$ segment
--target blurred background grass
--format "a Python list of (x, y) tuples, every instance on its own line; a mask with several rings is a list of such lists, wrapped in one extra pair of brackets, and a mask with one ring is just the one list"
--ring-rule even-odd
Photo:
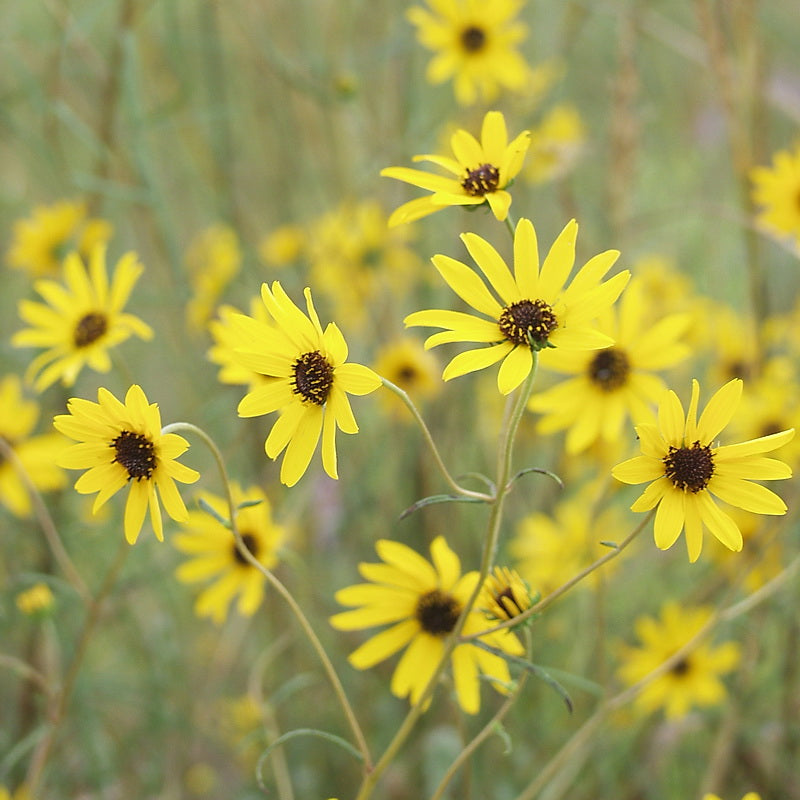
[[(109, 261), (134, 248), (147, 268), (129, 307), (156, 329), (156, 344), (129, 341), (114, 354), (121, 368), (106, 378), (84, 371), (73, 389), (53, 388), (42, 397), (42, 431), (69, 396), (93, 397), (101, 384), (120, 396), (133, 379), (160, 405), (164, 421), (193, 421), (215, 436), (239, 481), (265, 486), (293, 537), (282, 573), (329, 647), (377, 751), (387, 742), (406, 707), (387, 692), (393, 662), (361, 674), (343, 660), (365, 635), (335, 633), (327, 625), (336, 589), (357, 581), (356, 563), (373, 560), (376, 537), (398, 538), (420, 549), (443, 530), (467, 569), (475, 567), (486, 513), (468, 506), (433, 507), (398, 523), (400, 510), (442, 487), (415, 431), (382, 415), (369, 400), (355, 401), (362, 434), (339, 439), (341, 482), (311, 473), (291, 492), (277, 483), (278, 466), (262, 456), (269, 419), (239, 420), (234, 410), (244, 390), (217, 383), (207, 335), (187, 330), (184, 308), (190, 296), (184, 253), (198, 232), (216, 222), (231, 224), (240, 238), (244, 265), (221, 299), (244, 309), (262, 282), (279, 278), (296, 300), (310, 278), (302, 269), (271, 271), (257, 257), (260, 238), (286, 223), (307, 224), (349, 200), (377, 199), (387, 213), (416, 191), (377, 176), (383, 166), (409, 164), (412, 154), (442, 151), (441, 131), (449, 124), (477, 131), (485, 109), (456, 107), (449, 84), (431, 88), (423, 77), (428, 55), (417, 43), (400, 4), (383, 0), (204, 1), (192, 0), (4, 3), (0, 36), (0, 230), (6, 249), (14, 223), (37, 205), (78, 198), (114, 226)], [(543, 97), (501, 98), (511, 134), (539, 123), (547, 107), (566, 101), (578, 107), (587, 131), (587, 147), (576, 169), (557, 184), (515, 184), (513, 212), (533, 219), (544, 247), (573, 215), (580, 221), (579, 262), (608, 247), (622, 249), (621, 268), (651, 253), (671, 258), (703, 293), (747, 311), (748, 219), (730, 149), (731, 130), (692, 2), (529, 2), (521, 15), (531, 31), (521, 50), (531, 65), (553, 63), (560, 77)], [(131, 551), (90, 647), (49, 771), (47, 797), (258, 797), (252, 769), (267, 736), (299, 726), (346, 732), (321, 672), (287, 611), (273, 594), (251, 621), (234, 615), (219, 629), (191, 613), (195, 591), (173, 580), (178, 555), (147, 532)], [(678, 724), (624, 717), (604, 736), (567, 794), (573, 800), (611, 795), (628, 800), (694, 798), (712, 754), (729, 748), (726, 779), (736, 800), (747, 788), (761, 788), (763, 799), (800, 797), (784, 783), (799, 755), (796, 588), (724, 633), (745, 642), (748, 668), (740, 672), (729, 708), (692, 715)], [(646, 535), (600, 589), (582, 590), (553, 609), (536, 629), (535, 660), (603, 684), (612, 681), (610, 651), (616, 638), (630, 638), (631, 620), (668, 596), (706, 600), (719, 581), (707, 563), (687, 569), (683, 549), (658, 554)], [(794, 2), (731, 2), (720, 15), (734, 52), (753, 164), (795, 139), (800, 112), (797, 11)], [(564, 679), (577, 706), (571, 717), (548, 687), (532, 681), (507, 722), (512, 747), (499, 736), (485, 746), (457, 796), (512, 797), (590, 712), (596, 697)], [(35, 524), (2, 513), (1, 649), (37, 663), (70, 658), (84, 615), (82, 604), (57, 577), (49, 579), (58, 597), (49, 632), (22, 618), (12, 603), (16, 592), (54, 567)], [(426, 412), (454, 472), (492, 469), (493, 438), (463, 432), (497, 425), (478, 376), (448, 385)], [(402, 798), (430, 794), (470, 721), (439, 700), (387, 778), (383, 797)], [(87, 505), (70, 490), (47, 497), (68, 550), (95, 591), (120, 548), (120, 501), (102, 521), (90, 520)], [(39, 700), (24, 683), (7, 676), (0, 682), (0, 782), (16, 783), (41, 724)], [(358, 765), (322, 742), (300, 739), (285, 746), (297, 797), (349, 796), (358, 782)], [(424, 280), (389, 308), (370, 309), (367, 326), (355, 333), (339, 318), (354, 360), (370, 364), (377, 347), (402, 332), (402, 317), (417, 308), (450, 302), (447, 292)], [(451, 209), (415, 224), (415, 249), (424, 263), (433, 253), (461, 254), (457, 234), (469, 228), (509, 250), (494, 219)], [(6, 268), (0, 300), (3, 372), (24, 372), (31, 352), (10, 347), (9, 338), (20, 326), (15, 303), (32, 294), (28, 275)], [(787, 311), (798, 289), (797, 265), (779, 245), (757, 241), (771, 311)], [(554, 499), (552, 487), (537, 479), (512, 498), (508, 522)], [(527, 439), (520, 451), (519, 465), (551, 463), (561, 441)], [(220, 491), (210, 458), (195, 446), (184, 460), (203, 472), (201, 487)], [(318, 296), (322, 320), (334, 318), (331, 301)]]

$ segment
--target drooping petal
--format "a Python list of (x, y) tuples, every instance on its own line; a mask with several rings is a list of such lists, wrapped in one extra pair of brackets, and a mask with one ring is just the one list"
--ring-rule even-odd
[(491, 366), (505, 357), (514, 347), (513, 343), (506, 341), (493, 346), (480, 348), (460, 353), (452, 359), (443, 372), (443, 377), (445, 381)]

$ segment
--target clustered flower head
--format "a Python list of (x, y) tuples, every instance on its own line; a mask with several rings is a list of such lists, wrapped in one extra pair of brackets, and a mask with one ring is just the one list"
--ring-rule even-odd
[(281, 482), (293, 487), (306, 471), (321, 436), (323, 468), (330, 477), (338, 478), (335, 436), (337, 428), (351, 435), (359, 431), (346, 394), (365, 395), (382, 385), (379, 376), (366, 366), (347, 362), (348, 347), (338, 327), (332, 322), (323, 330), (312, 300), (310, 289), (305, 290), (307, 314), (298, 309), (277, 281), (272, 286), (262, 285), (262, 299), (273, 322), (267, 323), (242, 315), (236, 318), (238, 339), (234, 354), (241, 365), (265, 377), (264, 385), (254, 388), (240, 402), (238, 412), (241, 417), (252, 417), (278, 411), (280, 415), (265, 442), (266, 454), (273, 459), (286, 450), (280, 472)]
[(447, 176), (405, 167), (389, 167), (382, 170), (381, 175), (399, 180), (430, 191), (431, 195), (409, 201), (395, 210), (389, 218), (389, 227), (414, 221), (451, 206), (476, 207), (487, 203), (496, 218), (501, 221), (506, 220), (512, 200), (507, 188), (522, 167), (529, 144), (529, 132), (525, 130), (509, 143), (505, 120), (501, 112), (491, 111), (484, 116), (480, 142), (466, 130), (459, 129), (452, 135), (451, 142), (453, 157), (436, 155), (417, 155), (413, 161), (429, 161), (451, 175)]
[(790, 479), (793, 471), (783, 461), (763, 456), (793, 439), (794, 428), (735, 444), (715, 445), (717, 437), (730, 421), (739, 403), (743, 385), (741, 379), (733, 379), (714, 393), (698, 420), (699, 383), (693, 379), (690, 404), (685, 416), (683, 406), (674, 391), (665, 392), (659, 404), (657, 424), (646, 423), (635, 426), (643, 453), (618, 465), (611, 472), (617, 480), (629, 484), (650, 483), (630, 508), (635, 511), (647, 511), (657, 507), (654, 526), (656, 545), (663, 550), (671, 547), (684, 529), (689, 559), (694, 563), (702, 550), (703, 531), (706, 527), (729, 549), (739, 551), (742, 547), (742, 535), (734, 520), (717, 505), (714, 496), (731, 505), (759, 514), (780, 515), (787, 513), (786, 503), (777, 495), (754, 480)]
[(175, 483), (194, 483), (199, 477), (199, 473), (175, 460), (190, 447), (184, 438), (174, 433), (162, 433), (159, 405), (149, 403), (140, 386), (134, 384), (128, 390), (123, 404), (105, 388), (98, 389), (98, 403), (79, 398), (70, 399), (67, 406), (68, 414), (58, 415), (53, 420), (57, 430), (79, 443), (69, 446), (57, 461), (63, 468), (87, 470), (76, 482), (75, 489), (80, 494), (97, 494), (92, 510), (95, 514), (111, 497), (127, 485), (129, 490), (124, 517), (124, 530), (127, 541), (132, 545), (137, 541), (148, 507), (154, 533), (159, 540), (163, 540), (161, 503), (172, 520), (183, 521), (187, 520), (187, 511)]
[(575, 248), (578, 226), (574, 220), (568, 223), (556, 239), (540, 268), (537, 238), (533, 223), (522, 218), (516, 226), (514, 241), (514, 269), (513, 274), (492, 245), (476, 234), (466, 233), (461, 237), (468, 251), (491, 286), (494, 295), (472, 268), (447, 255), (436, 255), (432, 260), (437, 270), (455, 293), (483, 316), (442, 309), (414, 312), (405, 319), (406, 326), (432, 326), (446, 329), (427, 338), (426, 348), (454, 342), (477, 343), (482, 346), (457, 354), (444, 369), (443, 378), (448, 380), (500, 363), (497, 382), (501, 394), (509, 394), (527, 378), (534, 364), (533, 353), (548, 347), (566, 350), (595, 350), (613, 345), (614, 340), (598, 330), (594, 320), (619, 297), (631, 274), (625, 269), (607, 280), (602, 280), (620, 255), (617, 250), (609, 250), (590, 259), (566, 286), (575, 261)]

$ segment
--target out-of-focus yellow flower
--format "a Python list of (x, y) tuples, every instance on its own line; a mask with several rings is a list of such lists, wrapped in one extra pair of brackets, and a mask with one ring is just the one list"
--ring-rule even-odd
[(309, 242), (305, 251), (310, 264), (310, 276), (316, 292), (320, 292), (332, 300), (336, 318), (348, 319), (348, 327), (357, 331), (368, 325), (381, 325), (387, 314), (387, 308), (399, 302), (414, 289), (421, 267), (421, 261), (411, 245), (415, 233), (410, 227), (388, 228), (386, 215), (377, 201), (368, 200), (359, 203), (345, 202), (335, 209), (323, 215), (309, 226)]
[(54, 597), (48, 585), (40, 581), (28, 589), (18, 594), (15, 599), (16, 604), (20, 611), (27, 615), (34, 615), (46, 612), (53, 607)]
[(232, 279), (238, 274), (242, 258), (238, 238), (234, 230), (229, 225), (217, 224), (202, 231), (192, 240), (185, 254), (185, 260), (192, 289), (192, 296), (186, 307), (186, 316), (189, 327), (196, 331), (200, 331), (210, 318), (219, 298)]
[[(726, 642), (716, 646), (705, 643), (699, 644), (673, 665), (670, 670), (647, 683), (635, 699), (635, 708), (646, 715), (663, 707), (668, 720), (683, 717), (694, 707), (711, 707), (723, 703), (727, 693), (719, 677), (735, 669), (739, 661), (741, 651), (735, 642)], [(673, 656), (701, 630), (711, 616), (711, 608), (683, 608), (674, 602), (668, 602), (662, 607), (660, 619), (643, 616), (636, 619), (635, 628), (641, 646), (623, 646), (620, 651), (619, 678), (628, 685), (636, 684)]]
[[(378, 351), (373, 365), (376, 372), (381, 376), (405, 391), (416, 402), (428, 400), (441, 392), (440, 366), (436, 358), (415, 339), (408, 337), (392, 341)], [(392, 392), (382, 392), (379, 396), (380, 405), (390, 414), (398, 418), (410, 420), (410, 415), (403, 402)]]
[(481, 100), (491, 103), (501, 90), (522, 91), (527, 84), (530, 68), (516, 48), (527, 35), (527, 27), (516, 19), (525, 0), (493, 0), (489, 3), (478, 0), (426, 0), (430, 10), (415, 6), (408, 10), (407, 17), (416, 27), (418, 39), (423, 46), (435, 53), (427, 67), (427, 79), (434, 85), (453, 79), (457, 103), (467, 106)]
[(48, 206), (43, 205), (35, 207), (31, 216), (17, 221), (13, 228), (12, 243), (6, 255), (9, 265), (27, 271), (35, 277), (54, 275), (59, 272), (63, 260), (69, 252), (76, 250), (85, 258), (89, 257), (95, 246), (108, 243), (114, 230), (106, 220), (88, 217), (85, 203), (77, 201), (62, 201)]
[(51, 491), (63, 487), (66, 482), (66, 473), (54, 463), (69, 444), (60, 434), (54, 432), (31, 436), (39, 417), (40, 411), (37, 402), (23, 398), (22, 383), (18, 376), (11, 374), (0, 379), (0, 436), (20, 464), (15, 464), (11, 458), (0, 457), (0, 502), (16, 516), (25, 517), (31, 514), (31, 502), (28, 490), (18, 471), (19, 467), (38, 491)]
[(795, 244), (800, 244), (800, 180), (800, 142), (793, 151), (785, 150), (778, 151), (773, 155), (771, 167), (758, 166), (751, 170), (750, 176), (753, 186), (752, 196), (754, 201), (760, 208), (756, 221), (770, 232), (780, 235), (793, 237)]
[(572, 170), (583, 151), (586, 138), (586, 133), (579, 111), (572, 106), (564, 104), (556, 106), (549, 111), (539, 125), (531, 129), (530, 145), (524, 171), (525, 177), (535, 184), (551, 181), (563, 176)]
[(258, 246), (258, 252), (260, 257), (267, 266), (281, 268), (296, 263), (305, 253), (308, 243), (309, 235), (301, 225), (288, 224), (279, 227), (262, 238)]

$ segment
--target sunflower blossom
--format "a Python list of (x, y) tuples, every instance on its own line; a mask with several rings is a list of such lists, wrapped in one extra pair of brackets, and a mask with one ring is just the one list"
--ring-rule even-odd
[(472, 105), (480, 98), (487, 102), (492, 102), (501, 88), (519, 92), (527, 86), (531, 71), (524, 59), (515, 48), (527, 35), (527, 27), (515, 19), (525, 0), (493, 0), (490, 4), (479, 0), (427, 0), (430, 11), (421, 7), (413, 7), (407, 11), (408, 20), (417, 27), (417, 38), (423, 46), (436, 53), (427, 67), (427, 80), (433, 84), (439, 84), (453, 78), (456, 101), (463, 106)]
[[(709, 707), (723, 703), (727, 692), (719, 677), (730, 672), (737, 666), (740, 656), (739, 646), (733, 642), (725, 642), (715, 646), (705, 643), (699, 644), (678, 661), (665, 673), (647, 683), (636, 697), (635, 704), (639, 711), (649, 714), (663, 707), (667, 719), (676, 719), (684, 716), (694, 707)], [(706, 607), (682, 608), (676, 603), (668, 602), (663, 606), (659, 619), (642, 616), (636, 620), (635, 629), (642, 646), (635, 647), (624, 646), (620, 653), (621, 664), (617, 674), (625, 684), (633, 685), (644, 679), (664, 662), (671, 658), (699, 633), (711, 616), (711, 609)]]
[(138, 538), (148, 507), (152, 526), (157, 538), (163, 541), (163, 530), (159, 496), (169, 517), (178, 522), (187, 521), (187, 510), (174, 482), (193, 483), (199, 478), (199, 473), (175, 460), (190, 446), (184, 438), (174, 433), (162, 434), (160, 413), (157, 403), (150, 404), (139, 385), (132, 385), (127, 392), (124, 404), (103, 387), (98, 390), (98, 403), (74, 397), (68, 401), (68, 414), (55, 416), (54, 423), (55, 429), (79, 442), (66, 449), (57, 462), (64, 468), (88, 470), (76, 481), (75, 490), (81, 494), (98, 493), (93, 505), (93, 514), (113, 495), (126, 485), (130, 487), (124, 515), (124, 529), (126, 540), (133, 545)]
[(759, 514), (782, 515), (788, 510), (783, 500), (771, 491), (752, 481), (786, 479), (792, 476), (791, 468), (781, 461), (762, 455), (782, 446), (794, 437), (794, 428), (740, 443), (722, 446), (712, 444), (732, 418), (741, 398), (743, 382), (735, 378), (722, 386), (712, 397), (698, 420), (699, 383), (693, 379), (691, 399), (687, 415), (675, 392), (666, 391), (659, 405), (657, 424), (642, 424), (635, 427), (643, 454), (618, 464), (611, 472), (616, 479), (627, 484), (651, 483), (630, 508), (634, 511), (647, 511), (657, 506), (654, 527), (655, 544), (662, 550), (671, 547), (685, 528), (689, 560), (694, 563), (700, 555), (705, 526), (730, 550), (741, 551), (743, 542), (742, 535), (734, 520), (716, 505), (715, 497), (732, 506)]
[(674, 314), (655, 321), (649, 312), (644, 287), (638, 280), (632, 280), (620, 301), (618, 314), (610, 307), (598, 319), (598, 329), (615, 340), (614, 346), (595, 351), (578, 351), (566, 353), (546, 349), (541, 355), (541, 365), (572, 375), (569, 379), (533, 396), (527, 406), (530, 410), (544, 414), (536, 427), (541, 433), (548, 433), (568, 429), (565, 445), (568, 454), (575, 454), (587, 449), (600, 438), (606, 446), (618, 441), (628, 418), (641, 423), (655, 417), (652, 409), (666, 388), (662, 379), (653, 372), (677, 364), (689, 355), (689, 347), (678, 340), (688, 328), (692, 319), (686, 314)]
[[(65, 473), (54, 463), (57, 456), (68, 443), (60, 434), (52, 432), (31, 436), (39, 418), (40, 410), (37, 402), (23, 398), (21, 378), (12, 374), (0, 378), (0, 438), (12, 452), (31, 484), (39, 491), (49, 491), (61, 488), (66, 482)], [(29, 491), (11, 458), (0, 456), (0, 503), (18, 517), (28, 517), (32, 509)]]
[(626, 269), (602, 283), (603, 278), (619, 256), (616, 250), (605, 251), (589, 260), (577, 273), (569, 286), (565, 284), (574, 264), (578, 224), (573, 220), (567, 224), (554, 243), (540, 269), (536, 234), (531, 221), (522, 218), (517, 225), (514, 240), (514, 274), (509, 270), (502, 258), (488, 242), (473, 233), (462, 234), (461, 239), (500, 300), (493, 295), (474, 271), (465, 264), (445, 255), (435, 255), (432, 260), (439, 273), (458, 296), (489, 319), (474, 316), (460, 311), (426, 310), (413, 313), (404, 319), (406, 326), (432, 326), (446, 329), (426, 339), (425, 348), (453, 342), (475, 342), (487, 345), (455, 355), (445, 369), (442, 377), (447, 380), (502, 362), (497, 381), (501, 394), (509, 394), (525, 380), (533, 367), (533, 352), (549, 346), (569, 350), (594, 350), (614, 345), (614, 340), (597, 329), (593, 320), (615, 302), (631, 275)]
[(487, 203), (498, 220), (506, 220), (512, 199), (506, 188), (522, 168), (529, 143), (529, 131), (524, 131), (509, 143), (505, 120), (501, 112), (489, 111), (483, 119), (480, 142), (466, 130), (459, 129), (452, 135), (451, 146), (454, 157), (434, 155), (415, 155), (413, 161), (429, 161), (452, 175), (446, 176), (406, 167), (389, 167), (381, 170), (381, 176), (393, 178), (432, 192), (430, 196), (414, 199), (400, 206), (390, 215), (388, 223), (390, 227), (414, 221), (450, 206), (477, 206)]
[(142, 270), (136, 255), (131, 252), (123, 256), (117, 264), (110, 286), (106, 268), (104, 245), (99, 245), (92, 250), (88, 271), (77, 252), (70, 253), (64, 261), (64, 284), (46, 279), (38, 280), (33, 286), (46, 302), (20, 301), (19, 316), (32, 327), (19, 330), (12, 338), (12, 345), (47, 348), (30, 363), (25, 379), (33, 381), (34, 388), (41, 393), (60, 378), (65, 386), (72, 386), (84, 365), (98, 372), (105, 373), (111, 369), (110, 349), (134, 335), (146, 340), (152, 339), (152, 329), (136, 316), (122, 311)]
[(279, 475), (286, 486), (295, 485), (307, 469), (321, 436), (323, 468), (330, 477), (338, 479), (335, 437), (337, 428), (351, 435), (359, 431), (346, 393), (364, 396), (381, 386), (381, 378), (366, 366), (347, 362), (348, 347), (338, 327), (332, 322), (323, 330), (312, 300), (310, 289), (305, 290), (308, 316), (298, 309), (277, 281), (270, 286), (262, 285), (262, 299), (274, 324), (270, 324), (242, 315), (236, 317), (239, 341), (234, 353), (241, 365), (265, 376), (265, 383), (249, 392), (238, 405), (239, 417), (253, 417), (277, 411), (281, 413), (265, 442), (265, 451), (272, 460), (286, 450)]
[(12, 243), (6, 255), (8, 263), (13, 267), (25, 270), (35, 277), (57, 274), (64, 258), (70, 251), (76, 250), (84, 257), (88, 257), (96, 245), (106, 243), (112, 236), (112, 227), (107, 221), (97, 218), (88, 218), (85, 203), (78, 201), (63, 201), (48, 205), (36, 206), (30, 217), (16, 221), (13, 228)]
[[(198, 597), (194, 608), (198, 616), (211, 618), (217, 625), (224, 622), (230, 605), (238, 594), (237, 610), (244, 616), (252, 616), (261, 604), (264, 596), (265, 576), (240, 554), (231, 531), (220, 519), (227, 519), (229, 513), (227, 498), (207, 493), (200, 496), (218, 517), (213, 516), (203, 510), (189, 510), (186, 523), (182, 523), (183, 532), (172, 537), (173, 546), (190, 558), (176, 569), (177, 580), (188, 583), (215, 579)], [(272, 520), (271, 504), (263, 490), (258, 487), (252, 487), (245, 491), (237, 484), (231, 483), (233, 501), (238, 510), (236, 514), (236, 526), (249, 551), (268, 570), (278, 563), (277, 551), (285, 537), (285, 530)]]
[[(444, 653), (445, 643), (477, 584), (479, 573), (474, 571), (461, 575), (460, 558), (449, 548), (443, 536), (438, 536), (430, 545), (432, 564), (404, 544), (387, 540), (377, 540), (375, 548), (383, 563), (360, 563), (359, 572), (369, 582), (344, 588), (335, 594), (338, 603), (355, 608), (333, 616), (329, 622), (339, 630), (357, 630), (378, 625), (391, 625), (363, 644), (350, 655), (349, 660), (356, 669), (367, 669), (406, 647), (392, 676), (391, 691), (397, 697), (408, 697), (413, 706), (418, 703)], [(450, 657), (457, 700), (464, 711), (471, 714), (477, 713), (480, 706), (480, 673), (484, 674), (499, 692), (506, 693), (510, 678), (507, 662), (501, 657), (470, 644), (462, 644), (455, 647)], [(520, 655), (525, 651), (514, 633), (499, 631), (480, 638), (487, 644), (513, 655)], [(467, 617), (462, 632), (467, 637), (493, 626), (494, 621), (476, 608)]]
[[(741, 800), (761, 800), (760, 794), (753, 792), (749, 792), (743, 796)], [(721, 800), (718, 795), (712, 794), (707, 794), (703, 796), (703, 800)]]
[(797, 199), (800, 195), (800, 142), (793, 151), (782, 150), (774, 154), (771, 167), (758, 166), (752, 169), (749, 175), (753, 185), (752, 197), (755, 204), (761, 207), (756, 220), (767, 229), (779, 234), (793, 237), (796, 243), (800, 244), (800, 204)]

